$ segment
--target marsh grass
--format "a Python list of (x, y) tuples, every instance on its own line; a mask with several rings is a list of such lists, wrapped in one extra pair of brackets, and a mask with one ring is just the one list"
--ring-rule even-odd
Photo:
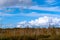
[[(60, 30), (59, 32), (60, 29), (26, 29), (28, 28), (24, 29), (18, 29), (14, 28), (16, 29), (2, 29), (0, 30), (1, 34), (0, 32), (0, 40), (60, 40)], [(58, 36), (56, 33), (58, 30)], [(14, 33), (15, 30), (15, 35)], [(3, 31), (3, 30), (4, 30), (5, 31)], [(56, 32), (56, 30), (57, 30), (57, 31)], [(41, 35), (41, 33), (42, 33), (42, 34)], [(21, 35), (22, 34), (24, 35)], [(37, 36), (37, 34), (38, 34), (38, 35)], [(1, 30), (2, 30), (2, 31), (1, 31)]]

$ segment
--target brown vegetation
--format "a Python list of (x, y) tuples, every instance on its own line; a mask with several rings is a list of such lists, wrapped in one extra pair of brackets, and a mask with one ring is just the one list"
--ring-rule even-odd
[(60, 29), (58, 28), (47, 28), (49, 29), (43, 28), (14, 28), (12, 29), (0, 29), (0, 40), (60, 40)]

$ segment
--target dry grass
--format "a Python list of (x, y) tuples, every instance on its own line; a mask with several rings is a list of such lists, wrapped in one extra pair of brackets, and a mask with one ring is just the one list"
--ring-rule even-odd
[(47, 28), (49, 29), (43, 28), (14, 28), (12, 29), (0, 29), (0, 40), (60, 40), (60, 29), (58, 28)]

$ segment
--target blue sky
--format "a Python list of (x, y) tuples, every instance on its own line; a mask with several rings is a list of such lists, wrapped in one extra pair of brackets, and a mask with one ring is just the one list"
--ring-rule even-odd
[[(0, 0), (0, 24), (16, 24), (22, 21), (29, 21), (37, 19), (42, 16), (46, 16), (59, 17), (60, 19), (60, 0)], [(5, 26), (2, 27), (5, 28)]]

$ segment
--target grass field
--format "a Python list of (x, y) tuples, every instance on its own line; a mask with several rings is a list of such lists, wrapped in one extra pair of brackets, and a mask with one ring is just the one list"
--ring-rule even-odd
[(11, 29), (7, 28), (8, 29), (0, 29), (0, 40), (60, 40), (60, 28), (47, 28), (49, 29), (43, 28), (15, 28)]

